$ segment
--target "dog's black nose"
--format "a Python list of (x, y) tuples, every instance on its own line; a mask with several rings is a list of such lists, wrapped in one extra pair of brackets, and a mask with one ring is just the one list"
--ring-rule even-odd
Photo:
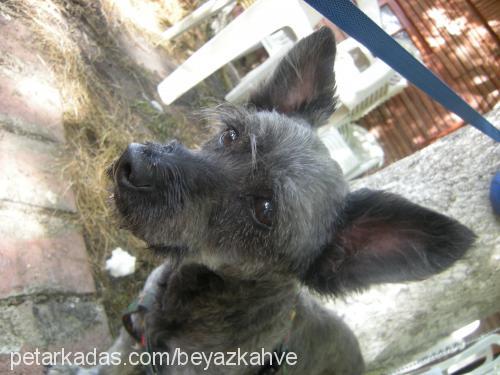
[(143, 189), (148, 189), (153, 187), (154, 183), (154, 175), (147, 147), (146, 145), (135, 143), (131, 143), (120, 159), (115, 176), (116, 182), (120, 185), (124, 185), (130, 188)]
[(141, 144), (137, 143), (131, 143), (127, 148), (120, 158), (114, 170), (114, 176), (115, 182), (118, 186), (131, 189), (145, 191), (154, 189), (156, 185), (165, 179), (165, 166), (172, 156), (179, 147), (180, 143), (174, 140), (169, 143), (164, 145), (152, 143)]

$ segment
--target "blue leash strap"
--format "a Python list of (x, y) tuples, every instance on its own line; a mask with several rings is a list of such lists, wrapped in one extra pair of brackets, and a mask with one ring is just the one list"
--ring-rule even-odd
[(304, 0), (310, 5), (352, 37), (368, 48), (373, 54), (381, 59), (410, 82), (425, 92), (435, 100), (473, 126), (496, 141), (500, 142), (500, 131), (456, 94), (451, 88), (402, 47), (381, 28), (360, 10), (349, 0)]

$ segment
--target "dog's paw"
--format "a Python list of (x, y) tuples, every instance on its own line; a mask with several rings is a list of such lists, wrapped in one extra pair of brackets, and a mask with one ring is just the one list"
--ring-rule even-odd
[(46, 366), (44, 370), (44, 375), (98, 375), (98, 369), (84, 369), (77, 366), (59, 366)]

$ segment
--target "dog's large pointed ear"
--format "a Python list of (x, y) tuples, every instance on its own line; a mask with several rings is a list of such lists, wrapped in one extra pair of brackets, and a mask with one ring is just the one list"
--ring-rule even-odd
[(299, 41), (281, 61), (271, 76), (258, 91), (252, 94), (249, 101), (258, 109), (269, 110), (275, 110), (282, 113), (299, 116), (305, 119), (313, 126), (322, 125), (335, 109), (335, 78), (333, 68), (336, 50), (334, 35), (330, 29), (324, 27), (309, 36)]
[(415, 204), (397, 195), (380, 191), (360, 190), (348, 195), (330, 244), (323, 249), (320, 255), (312, 264), (306, 273), (304, 280), (305, 284), (321, 293), (328, 294), (339, 294), (354, 290), (360, 290), (372, 284), (420, 280), (445, 269), (462, 256), (473, 243), (475, 236), (473, 232), (455, 220)]

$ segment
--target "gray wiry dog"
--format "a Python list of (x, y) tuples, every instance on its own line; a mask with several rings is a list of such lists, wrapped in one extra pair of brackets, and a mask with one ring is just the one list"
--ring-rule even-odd
[[(150, 275), (143, 293), (153, 301), (129, 317), (129, 332), (124, 330), (111, 351), (130, 352), (140, 347), (132, 336), (144, 340), (142, 350), (173, 354), (177, 347), (185, 353), (206, 353), (242, 351), (282, 354), (287, 350), (297, 355), (297, 364), (278, 367), (271, 363), (235, 366), (211, 365), (205, 372), (202, 365), (156, 365), (153, 370), (162, 374), (266, 374), (276, 372), (290, 374), (359, 374), (363, 372), (363, 363), (356, 339), (345, 325), (317, 301), (315, 295), (337, 295), (363, 289), (371, 284), (422, 279), (445, 269), (463, 255), (474, 239), (473, 233), (455, 220), (414, 204), (394, 194), (369, 190), (350, 192), (339, 168), (314, 132), (334, 111), (334, 72), (335, 41), (331, 32), (324, 28), (299, 42), (288, 54), (260, 90), (252, 95), (247, 105), (238, 107), (227, 105), (214, 109), (211, 117), (221, 130), (199, 150), (193, 151), (174, 141), (168, 144), (131, 144), (114, 166), (116, 205), (128, 228), (156, 251), (165, 254), (168, 260)], [(86, 370), (51, 368), (48, 373), (128, 373), (131, 364)]]

